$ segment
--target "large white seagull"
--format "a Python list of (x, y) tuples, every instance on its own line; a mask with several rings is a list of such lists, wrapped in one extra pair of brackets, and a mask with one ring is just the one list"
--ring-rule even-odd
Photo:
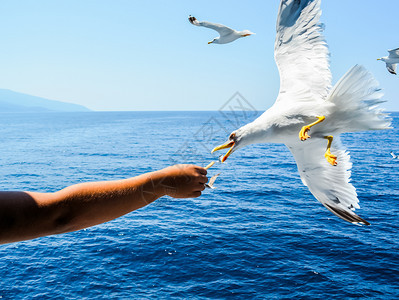
[(230, 148), (221, 161), (226, 160), (229, 155), (238, 149), (253, 143), (284, 143), (294, 156), (303, 183), (317, 199), (330, 211), (344, 220), (356, 224), (370, 225), (367, 221), (355, 214), (354, 210), (359, 208), (357, 193), (350, 181), (352, 164), (349, 155), (340, 142), (340, 133), (390, 128), (391, 119), (378, 107), (382, 96), (378, 84), (371, 74), (361, 66), (356, 65), (345, 74), (333, 88), (331, 84), (331, 73), (329, 67), (329, 51), (322, 32), (322, 26), (319, 22), (321, 14), (321, 0), (281, 0), (277, 21), (277, 30), (274, 53), (280, 76), (280, 92), (273, 106), (252, 122), (232, 132), (226, 143), (217, 147), (212, 151)]

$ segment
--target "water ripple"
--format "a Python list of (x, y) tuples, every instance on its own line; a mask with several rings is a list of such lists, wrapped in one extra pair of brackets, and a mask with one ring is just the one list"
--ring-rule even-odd
[[(357, 227), (339, 220), (316, 201), (300, 180), (293, 157), (283, 145), (256, 145), (233, 154), (226, 164), (217, 164), (208, 172), (221, 172), (214, 191), (206, 190), (201, 198), (194, 199), (173, 199), (165, 197), (142, 209), (105, 224), (71, 233), (0, 246), (2, 278), (0, 285), (0, 296), (6, 299), (48, 299), (105, 298), (128, 299), (170, 298), (307, 299), (393, 299), (399, 296), (399, 247), (397, 218), (399, 196), (398, 183), (399, 163), (390, 159), (389, 151), (399, 152), (398, 129), (378, 135), (378, 148), (371, 133), (345, 134), (343, 141), (350, 151), (354, 163), (352, 177), (361, 201), (359, 213), (372, 223), (371, 227)], [(165, 167), (177, 161), (182, 163), (186, 160), (205, 165), (213, 158), (199, 140), (193, 138), (210, 114), (223, 123), (223, 117), (217, 112), (163, 112), (124, 113), (97, 113), (32, 115), (29, 119), (17, 114), (1, 115), (2, 145), (1, 170), (3, 189), (53, 191), (81, 181), (110, 180), (128, 177)], [(208, 143), (217, 144), (226, 135), (221, 131)], [(196, 145), (195, 154), (186, 151), (185, 142)], [(396, 128), (399, 115), (393, 114)]]

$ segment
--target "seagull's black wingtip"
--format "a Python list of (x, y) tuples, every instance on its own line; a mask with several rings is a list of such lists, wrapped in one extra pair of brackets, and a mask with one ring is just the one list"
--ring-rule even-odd
[(188, 19), (191, 24), (195, 25), (195, 21), (196, 21), (198, 20), (194, 17), (190, 15), (189, 15)]
[(323, 203), (324, 206), (337, 216), (346, 221), (356, 225), (364, 225), (368, 226), (371, 225), (370, 223), (362, 218), (356, 214), (352, 212), (350, 213), (338, 207), (335, 207), (326, 203)]

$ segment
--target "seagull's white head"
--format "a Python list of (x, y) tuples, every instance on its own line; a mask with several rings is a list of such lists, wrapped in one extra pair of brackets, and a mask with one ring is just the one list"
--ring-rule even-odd
[(219, 36), (218, 38), (215, 38), (211, 41), (207, 43), (209, 44), (213, 43), (218, 44), (219, 42)]
[(232, 153), (236, 150), (237, 150), (239, 144), (237, 136), (237, 134), (235, 131), (231, 133), (227, 141), (223, 144), (216, 147), (212, 150), (212, 153), (216, 151), (224, 149), (229, 148), (228, 152), (222, 157), (221, 162), (224, 162), (229, 156)]
[(382, 57), (380, 58), (376, 59), (379, 60), (380, 60), (385, 62), (388, 57)]
[(212, 150), (212, 153), (216, 151), (224, 149), (229, 148), (228, 152), (222, 157), (221, 162), (223, 162), (235, 151), (247, 145), (255, 143), (260, 142), (258, 139), (256, 134), (253, 129), (254, 127), (252, 123), (250, 123), (232, 132), (229, 137), (227, 141), (223, 144), (216, 147)]
[(212, 153), (216, 151), (224, 149), (229, 148), (228, 152), (222, 157), (221, 162), (223, 162), (235, 151), (239, 149), (252, 144), (261, 143), (281, 143), (285, 141), (287, 136), (287, 133), (281, 131), (281, 126), (276, 125), (278, 122), (276, 120), (275, 112), (272, 107), (254, 121), (245, 125), (234, 131), (230, 135), (227, 141), (223, 144), (216, 147), (212, 150)]

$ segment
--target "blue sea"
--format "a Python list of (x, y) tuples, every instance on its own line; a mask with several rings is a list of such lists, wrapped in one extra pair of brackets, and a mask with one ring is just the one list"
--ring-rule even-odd
[[(345, 134), (341, 139), (352, 155), (352, 182), (357, 189), (361, 208), (357, 213), (370, 222), (371, 226), (355, 226), (339, 219), (324, 208), (301, 183), (293, 157), (283, 145), (253, 145), (235, 152), (224, 164), (217, 164), (209, 170), (209, 175), (221, 173), (215, 184), (216, 190), (206, 189), (201, 197), (193, 199), (162, 198), (148, 206), (107, 223), (76, 232), (0, 246), (0, 299), (165, 299), (390, 299), (399, 298), (399, 160), (393, 160), (389, 151), (399, 152), (399, 113), (392, 113), (395, 129), (385, 131)], [(79, 182), (123, 179), (179, 163), (193, 163), (203, 166), (218, 158), (209, 153), (212, 148), (226, 140), (230, 131), (256, 117), (254, 112), (215, 112), (103, 112), (20, 114), (0, 114), (0, 174), (2, 190), (21, 190), (53, 192)]]

